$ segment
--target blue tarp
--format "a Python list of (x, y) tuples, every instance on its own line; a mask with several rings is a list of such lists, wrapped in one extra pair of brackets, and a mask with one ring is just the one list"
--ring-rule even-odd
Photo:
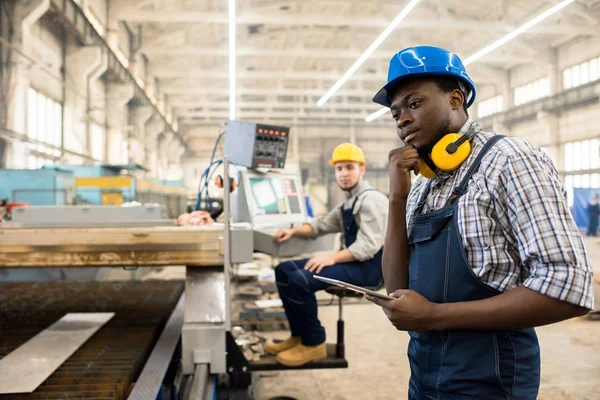
[(585, 188), (574, 188), (574, 202), (572, 208), (572, 213), (576, 223), (579, 228), (583, 228), (587, 229), (589, 221), (589, 217), (587, 212), (587, 208), (589, 201), (593, 195), (600, 194), (600, 189), (596, 188), (595, 189)]

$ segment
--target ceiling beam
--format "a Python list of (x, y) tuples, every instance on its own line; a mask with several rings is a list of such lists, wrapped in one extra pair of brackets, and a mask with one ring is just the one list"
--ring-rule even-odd
[[(324, 93), (322, 89), (302, 89), (280, 88), (260, 88), (240, 87), (237, 91), (238, 95), (267, 95), (292, 96), (320, 96)], [(193, 86), (187, 85), (185, 86), (167, 86), (162, 88), (162, 93), (169, 95), (169, 100), (178, 95), (183, 95), (193, 99), (195, 95), (228, 95), (228, 86), (218, 87), (204, 88), (200, 86)], [(345, 96), (361, 96), (372, 97), (375, 93), (370, 90), (362, 90), (342, 89), (336, 93), (336, 97)]]
[[(373, 106), (373, 102), (349, 103), (338, 104), (333, 103), (326, 108), (321, 108), (316, 105), (316, 102), (306, 103), (308, 102), (262, 102), (258, 103), (245, 103), (239, 107), (239, 110), (248, 109), (264, 109), (267, 113), (269, 109), (278, 108), (288, 108), (296, 110), (318, 111), (319, 110), (330, 109), (337, 110), (341, 109), (362, 111)], [(229, 106), (227, 102), (203, 102), (203, 103), (178, 107), (177, 116), (180, 117), (187, 117), (195, 115), (199, 113), (202, 114), (206, 112), (212, 113), (211, 109), (216, 109), (227, 110)], [(198, 111), (193, 108), (203, 108), (203, 111)]]
[[(314, 114), (301, 112), (296, 113), (272, 111), (268, 113), (252, 111), (244, 111), (238, 110), (236, 113), (236, 119), (243, 120), (260, 120), (279, 119), (292, 120), (296, 118), (300, 119), (304, 118), (348, 120), (359, 120), (364, 121), (364, 115), (357, 113), (336, 113), (332, 112), (328, 113), (316, 113)], [(187, 124), (191, 122), (212, 119), (227, 120), (229, 113), (228, 109), (223, 111), (206, 113), (199, 113), (191, 117), (180, 118), (181, 124)]]
[[(237, 57), (265, 57), (269, 56), (282, 57), (307, 57), (329, 59), (356, 59), (362, 54), (362, 50), (356, 49), (306, 48), (265, 48), (239, 47), (236, 52)], [(159, 47), (145, 48), (141, 51), (151, 59), (155, 57), (183, 57), (188, 56), (192, 57), (203, 56), (227, 56), (227, 48), (189, 46), (184, 46), (182, 47)], [(526, 64), (535, 63), (539, 63), (540, 59), (534, 56), (510, 55), (493, 53), (485, 56), (476, 62), (481, 63), (521, 63)], [(382, 59), (389, 60), (390, 56), (396, 50), (382, 50), (374, 52), (371, 56), (372, 59)]]
[(565, 11), (572, 15), (574, 15), (584, 19), (593, 25), (597, 25), (600, 24), (600, 18), (596, 17), (593, 10), (588, 6), (584, 5), (579, 2), (575, 2), (565, 9)]
[[(337, 80), (344, 73), (343, 71), (335, 72), (301, 71), (289, 71), (285, 72), (279, 71), (242, 71), (236, 73), (236, 79), (241, 80), (270, 79), (301, 80)], [(150, 69), (150, 74), (155, 77), (161, 79), (161, 84), (175, 84), (180, 80), (184, 79), (189, 81), (191, 79), (205, 80), (228, 79), (229, 77), (228, 71), (221, 69), (203, 71), (195, 68), (185, 69), (176, 69), (165, 67), (159, 67)], [(354, 80), (382, 82), (386, 81), (384, 74), (374, 74), (365, 73), (361, 74), (354, 74), (352, 78)]]
[[(191, 132), (189, 135), (189, 143), (192, 148), (196, 146), (210, 155), (212, 151), (212, 146), (216, 138), (216, 134), (213, 133), (218, 129), (219, 125), (215, 124), (213, 129), (207, 129), (199, 134), (195, 134), (191, 128), (187, 130)], [(356, 137), (357, 140), (378, 140), (388, 141), (396, 142), (398, 139), (394, 132), (390, 133), (389, 129), (378, 126), (374, 127), (368, 126), (373, 129), (364, 130), (362, 133), (357, 132)], [(323, 136), (322, 131), (315, 129), (303, 129), (296, 132), (292, 125), (290, 134), (298, 134), (300, 139), (315, 138), (322, 138)], [(332, 133), (333, 135), (346, 138), (348, 135), (343, 133), (343, 131), (337, 131)], [(210, 147), (206, 146), (205, 143), (210, 143)]]
[[(390, 22), (389, 18), (383, 18), (343, 16), (326, 16), (318, 14), (279, 14), (240, 13), (236, 18), (237, 24), (246, 25), (267, 24), (274, 25), (297, 26), (356, 27), (384, 29)], [(137, 9), (124, 9), (117, 14), (117, 18), (124, 21), (142, 23), (147, 22), (170, 23), (219, 24), (228, 24), (228, 14), (223, 12), (205, 12), (171, 11), (160, 10), (154, 11), (141, 11)], [(404, 20), (400, 29), (464, 30), (468, 29), (479, 30), (484, 26), (487, 31), (508, 32), (517, 29), (515, 25), (495, 20), (481, 20), (442, 17), (444, 18), (412, 19)], [(527, 32), (532, 33), (576, 34), (599, 36), (600, 32), (592, 27), (588, 27), (574, 24), (557, 24), (547, 23), (532, 27)]]

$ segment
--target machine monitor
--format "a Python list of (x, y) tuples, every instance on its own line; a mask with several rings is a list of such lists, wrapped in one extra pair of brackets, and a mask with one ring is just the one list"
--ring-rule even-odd
[(281, 175), (277, 174), (276, 176), (251, 176), (248, 178), (250, 187), (250, 191), (255, 205), (255, 215), (272, 215), (303, 214), (303, 209), (301, 206), (301, 195), (298, 189), (297, 176), (286, 174)]
[(315, 240), (299, 238), (293, 238), (281, 245), (276, 245), (273, 241), (272, 234), (279, 229), (302, 225), (308, 221), (305, 206), (300, 177), (298, 173), (289, 170), (262, 172), (252, 170), (242, 170), (240, 174), (240, 187), (232, 193), (232, 214), (235, 222), (248, 222), (252, 224), (254, 233), (253, 240), (255, 250), (282, 257), (295, 256), (301, 254), (309, 254), (319, 251), (332, 251), (337, 243), (335, 235), (326, 235)]
[(276, 172), (272, 171), (265, 173), (250, 170), (246, 170), (241, 173), (239, 190), (235, 193), (232, 202), (235, 206), (233, 211), (235, 220), (242, 222), (251, 222), (254, 226), (269, 225), (277, 225), (282, 226), (306, 222), (307, 216), (305, 210), (304, 199), (301, 189), (300, 179), (297, 173), (288, 171)]
[(254, 214), (258, 215), (288, 214), (288, 209), (285, 200), (281, 180), (277, 178), (269, 177), (250, 177), (249, 180), (250, 186), (250, 190), (256, 206)]

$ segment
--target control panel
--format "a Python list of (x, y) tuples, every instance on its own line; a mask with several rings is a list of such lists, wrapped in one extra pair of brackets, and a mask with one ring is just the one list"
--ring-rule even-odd
[(302, 210), (300, 203), (300, 195), (298, 190), (296, 186), (296, 179), (284, 178), (283, 180), (284, 184), (284, 188), (286, 197), (287, 197), (291, 215), (292, 214), (301, 214)]
[(289, 137), (289, 127), (276, 126), (236, 121), (228, 121), (225, 142), (225, 154), (232, 163), (252, 169), (257, 168), (284, 168), (287, 152)]

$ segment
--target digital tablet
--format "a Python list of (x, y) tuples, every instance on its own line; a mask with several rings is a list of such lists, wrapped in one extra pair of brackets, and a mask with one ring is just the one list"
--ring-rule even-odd
[(366, 294), (388, 300), (395, 300), (395, 298), (384, 294), (380, 293), (358, 286), (334, 279), (313, 275), (313, 278), (324, 282), (351, 290), (359, 293)]

